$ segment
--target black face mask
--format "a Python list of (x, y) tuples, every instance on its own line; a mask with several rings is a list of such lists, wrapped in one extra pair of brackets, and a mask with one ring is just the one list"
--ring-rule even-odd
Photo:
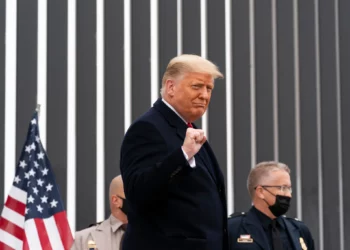
[(264, 189), (266, 190), (277, 198), (274, 204), (272, 205), (270, 205), (264, 200), (269, 206), (270, 211), (271, 211), (274, 216), (278, 217), (286, 213), (288, 210), (290, 206), (291, 197), (287, 196), (279, 195), (275, 195), (269, 191), (270, 190)]
[(121, 197), (118, 198), (121, 198), (123, 200), (123, 204), (121, 208), (120, 208), (125, 215), (127, 215), (129, 210), (129, 206), (127, 200)]

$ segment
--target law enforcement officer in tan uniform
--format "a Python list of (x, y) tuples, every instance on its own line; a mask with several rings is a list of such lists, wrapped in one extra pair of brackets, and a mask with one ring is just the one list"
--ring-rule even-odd
[(74, 245), (72, 246), (71, 250), (85, 250), (89, 249), (108, 250), (121, 250), (122, 239), (128, 222), (127, 215), (128, 206), (125, 197), (123, 183), (121, 176), (119, 175), (113, 179), (110, 185), (109, 196), (111, 214), (109, 218), (102, 222), (77, 232), (76, 232)]

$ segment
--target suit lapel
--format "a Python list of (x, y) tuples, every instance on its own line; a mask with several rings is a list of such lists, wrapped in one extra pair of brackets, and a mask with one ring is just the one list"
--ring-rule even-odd
[(187, 126), (183, 120), (172, 110), (163, 102), (161, 98), (160, 98), (154, 103), (153, 108), (155, 109), (162, 114), (165, 119), (169, 124), (172, 127), (176, 129), (177, 133), (178, 136), (183, 140), (185, 137)]
[(284, 223), (286, 227), (286, 229), (290, 238), (291, 239), (295, 250), (302, 250), (300, 242), (300, 234), (298, 228), (296, 227), (290, 222), (286, 219), (282, 217)]
[(215, 175), (218, 179), (218, 183), (222, 184), (224, 187), (224, 177), (219, 167), (219, 164), (209, 144), (210, 143), (205, 143), (204, 146), (208, 154), (208, 155), (212, 161), (213, 167), (214, 172), (215, 170)]
[[(197, 154), (203, 161), (203, 163), (206, 167), (214, 182), (215, 183), (220, 185), (224, 183), (224, 180), (220, 170), (219, 171), (219, 166), (215, 156), (208, 142), (208, 140), (202, 147), (203, 149), (199, 152)], [(211, 163), (210, 167), (206, 164), (209, 160)], [(204, 155), (205, 153), (208, 158), (209, 159), (205, 159)], [(197, 129), (197, 127), (194, 123), (194, 128)]]
[(187, 126), (181, 118), (163, 102), (161, 98), (160, 98), (154, 103), (153, 108), (155, 109), (162, 114), (165, 119), (169, 124), (172, 127), (176, 130), (176, 133), (179, 138), (183, 141), (185, 138)]
[(186, 135), (186, 129), (176, 128), (176, 132), (178, 136), (179, 136), (181, 140), (184, 140)]
[(213, 171), (214, 171), (210, 165), (208, 165), (208, 161), (210, 161), (210, 157), (209, 159), (207, 155), (204, 155), (207, 153), (204, 151), (204, 147), (202, 147), (200, 151), (195, 155), (195, 158), (200, 158), (203, 163), (203, 164), (211, 177), (214, 183), (217, 183), (217, 180), (215, 175)]
[[(159, 98), (154, 104), (153, 106), (156, 110), (160, 112), (167, 121), (171, 127), (173, 127), (176, 131), (177, 136), (183, 141), (185, 138), (186, 134), (187, 126), (183, 120), (172, 110), (163, 102), (161, 98)], [(201, 156), (201, 152), (199, 152), (194, 156), (196, 157), (200, 157), (206, 169), (213, 180), (215, 184), (216, 182), (216, 176), (214, 172), (212, 171), (218, 172), (212, 169), (211, 168), (211, 167), (206, 164), (207, 160), (202, 154)], [(213, 161), (213, 165), (218, 163), (217, 162), (213, 154), (209, 154), (208, 151), (209, 145), (207, 142), (203, 145), (203, 149), (207, 150), (208, 157), (212, 159)], [(217, 165), (212, 167), (214, 168), (218, 166)], [(198, 128), (195, 125), (194, 128)], [(212, 152), (211, 150), (210, 148), (210, 152)], [(205, 154), (205, 152), (202, 153)]]
[(245, 230), (258, 245), (264, 250), (270, 250), (268, 240), (265, 235), (264, 230), (258, 218), (252, 210), (251, 208), (250, 210), (247, 214), (243, 220), (243, 221), (242, 225)]

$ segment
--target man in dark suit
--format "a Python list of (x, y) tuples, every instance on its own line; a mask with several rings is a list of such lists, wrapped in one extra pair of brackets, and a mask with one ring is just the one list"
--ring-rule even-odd
[(229, 240), (230, 250), (289, 250), (314, 250), (314, 242), (311, 233), (305, 224), (298, 220), (285, 217), (284, 215), (288, 210), (290, 203), (292, 190), (290, 176), (290, 170), (287, 165), (277, 162), (262, 162), (252, 169), (248, 177), (247, 186), (253, 202), (252, 208), (246, 213), (239, 213), (231, 215), (228, 222)]
[(136, 120), (129, 128), (124, 138), (121, 150), (121, 171), (124, 182), (125, 192), (130, 205), (130, 210), (128, 216), (129, 223), (124, 240), (123, 250), (197, 250), (218, 250), (227, 249), (227, 218), (224, 179), (213, 152), (208, 143), (203, 130), (196, 128), (193, 123), (202, 116), (207, 109), (214, 86), (214, 79), (223, 76), (214, 64), (207, 60), (195, 55), (182, 55), (172, 59), (169, 64), (163, 77), (161, 93), (162, 97), (156, 101), (151, 109)]

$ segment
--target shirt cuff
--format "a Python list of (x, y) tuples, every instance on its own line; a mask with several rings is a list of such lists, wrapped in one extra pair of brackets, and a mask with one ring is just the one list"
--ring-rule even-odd
[(188, 159), (188, 155), (186, 153), (183, 149), (181, 146), (181, 148), (185, 157), (189, 164), (191, 168), (195, 168), (196, 166), (196, 164), (194, 156), (190, 159)]

